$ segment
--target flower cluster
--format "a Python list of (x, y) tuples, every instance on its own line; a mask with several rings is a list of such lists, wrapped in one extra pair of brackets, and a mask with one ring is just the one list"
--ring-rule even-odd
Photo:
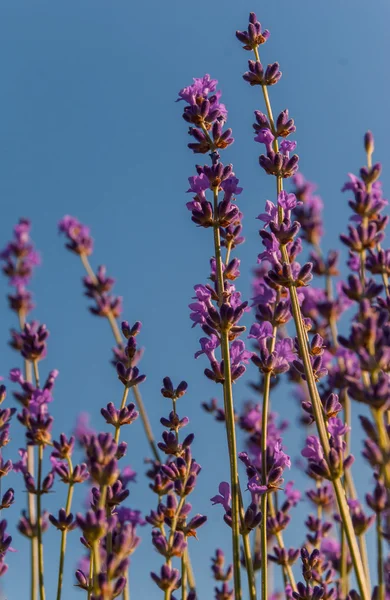
[(31, 225), (29, 219), (20, 219), (18, 224), (14, 228), (14, 237), (0, 253), (0, 259), (3, 263), (2, 270), (4, 274), (8, 279), (11, 286), (15, 288), (13, 294), (8, 295), (8, 299), (10, 308), (17, 313), (23, 322), (34, 307), (32, 300), (31, 292), (27, 288), (33, 274), (33, 270), (40, 262), (40, 258), (30, 238)]
[[(158, 497), (157, 509), (151, 511), (146, 520), (152, 527), (152, 543), (157, 552), (165, 558), (165, 563), (161, 568), (160, 574), (151, 573), (151, 577), (160, 589), (170, 593), (182, 586), (182, 595), (186, 596), (186, 581), (180, 579), (179, 571), (171, 566), (172, 558), (180, 558), (184, 569), (188, 568), (188, 539), (197, 536), (197, 531), (206, 521), (208, 517), (198, 514), (190, 516), (192, 506), (187, 500), (189, 495), (194, 491), (201, 468), (192, 456), (191, 448), (194, 438), (194, 434), (189, 434), (181, 442), (179, 432), (190, 423), (188, 417), (179, 418), (176, 408), (176, 403), (187, 391), (187, 384), (184, 380), (175, 388), (170, 378), (166, 377), (163, 381), (162, 396), (172, 401), (172, 409), (167, 418), (161, 418), (161, 423), (166, 429), (162, 435), (163, 441), (158, 444), (159, 449), (166, 455), (166, 462), (155, 464), (149, 475), (151, 479), (150, 488)], [(188, 598), (195, 598), (193, 584), (189, 581), (189, 590)]]

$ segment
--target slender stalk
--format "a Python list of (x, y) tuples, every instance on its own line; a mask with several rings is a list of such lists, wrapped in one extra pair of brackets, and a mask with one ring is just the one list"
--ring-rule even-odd
[(383, 553), (383, 548), (381, 526), (380, 513), (377, 513), (376, 517), (376, 526), (377, 548), (377, 563), (378, 585), (379, 591), (378, 600), (385, 600), (385, 585), (384, 576)]
[(187, 598), (187, 588), (188, 576), (186, 562), (183, 554), (183, 556), (181, 560), (181, 600), (186, 600)]
[(90, 600), (91, 599), (93, 584), (93, 552), (91, 548), (90, 552), (90, 556), (89, 573), (89, 586), (88, 591), (87, 600)]
[(38, 361), (34, 359), (33, 364), (34, 375), (36, 386), (39, 390), (40, 387), (40, 381), (39, 372)]
[(125, 587), (123, 591), (123, 600), (130, 600), (130, 589), (129, 578), (129, 574), (127, 574), (127, 578)]
[(368, 589), (371, 589), (370, 571), (369, 567), (369, 563), (367, 549), (366, 539), (364, 534), (358, 536), (358, 542), (359, 548), (363, 563), (364, 569), (364, 573), (366, 578)]
[[(263, 390), (262, 422), (261, 441), (261, 455), (262, 477), (262, 484), (266, 486), (267, 480), (267, 463), (266, 459), (267, 453), (267, 429), (268, 421), (269, 399), (270, 389), (271, 373), (266, 373), (264, 377)], [(261, 522), (261, 594), (262, 600), (267, 600), (268, 596), (267, 566), (268, 562), (267, 545), (267, 494), (263, 494), (261, 498), (262, 524)]]
[[(385, 289), (386, 296), (390, 296), (390, 292), (388, 288), (389, 286), (389, 281), (387, 273), (383, 272), (382, 273), (382, 279)], [(372, 169), (372, 157), (373, 151), (368, 151), (366, 152), (367, 160), (367, 165), (368, 169)], [(381, 250), (381, 246), (379, 242), (376, 247), (378, 252)]]
[[(224, 367), (224, 396), (228, 444), (230, 468), (230, 473), (232, 497), (232, 535), (233, 557), (234, 588), (236, 600), (241, 600), (242, 596), (240, 562), (240, 515), (239, 488), (235, 423), (234, 406), (233, 399), (229, 342), (228, 331), (225, 330), (221, 332), (221, 351)], [(222, 264), (220, 233), (218, 224), (216, 223), (213, 228), (214, 234), (214, 246), (216, 262), (217, 284), (219, 299), (219, 303), (222, 304), (224, 289), (224, 284)], [(214, 188), (214, 215), (217, 215), (218, 205), (218, 190)]]
[[(57, 600), (60, 600), (61, 598), (63, 579), (63, 573), (65, 560), (66, 546), (67, 535), (68, 531), (64, 530), (61, 534), (60, 557), (58, 578), (57, 593)], [(69, 484), (66, 505), (66, 514), (69, 515), (70, 514), (73, 495), (74, 488), (74, 484)], [(69, 470), (71, 474), (73, 472), (73, 468), (72, 463), (70, 457), (68, 459)]]
[(160, 463), (161, 461), (160, 455), (153, 434), (149, 419), (145, 408), (143, 402), (141, 395), (137, 386), (132, 387), (133, 393), (136, 403), (143, 425), (147, 439), (155, 460)]
[(232, 246), (231, 242), (228, 242), (226, 246), (226, 251), (224, 264), (225, 264), (226, 267), (229, 264), (231, 251), (232, 247)]
[[(173, 516), (170, 529), (170, 533), (168, 543), (168, 547), (171, 548), (173, 543), (178, 521), (181, 512), (185, 504), (187, 496), (183, 495), (180, 499)], [(183, 483), (183, 490), (186, 487), (190, 472), (190, 466), (192, 465), (187, 465), (187, 471)], [(187, 568), (186, 551), (188, 554), (188, 547), (183, 555), (182, 559), (182, 563), (184, 563), (186, 572), (187, 573)], [(170, 600), (172, 591), (173, 590), (169, 589), (165, 591), (164, 599)], [(165, 529), (163, 523), (160, 527), (160, 530), (165, 537)], [(166, 564), (171, 567), (171, 557), (166, 559)], [(174, 405), (175, 408), (175, 402)]]
[(251, 557), (250, 538), (250, 534), (246, 534), (242, 536), (243, 540), (244, 554), (250, 558), (250, 560), (246, 561), (246, 567), (248, 576), (248, 580), (249, 596), (250, 600), (256, 600), (257, 596), (256, 591), (256, 581), (254, 569), (253, 564)]
[(234, 574), (235, 596), (235, 600), (241, 600), (242, 596), (240, 566), (240, 528), (239, 487), (236, 440), (235, 429), (235, 423), (230, 362), (229, 342), (227, 332), (222, 332), (221, 346), (224, 363), (224, 374), (225, 380), (224, 384), (226, 396), (226, 407), (227, 425), (231, 442), (231, 446), (229, 454), (230, 462), (230, 473), (232, 492), (232, 530), (233, 552), (233, 568)]
[(38, 463), (37, 486), (37, 525), (38, 547), (38, 570), (39, 586), (40, 600), (45, 600), (44, 573), (43, 547), (42, 538), (42, 522), (41, 499), (42, 470), (43, 452), (43, 446), (39, 444), (38, 451)]
[(345, 531), (343, 526), (341, 523), (340, 530), (341, 553), (340, 562), (340, 587), (341, 595), (340, 593), (341, 598), (345, 598), (348, 592), (348, 584), (347, 561), (347, 550), (345, 540)]
[[(31, 539), (31, 546), (30, 550), (31, 554), (31, 600), (37, 600), (37, 585), (38, 563), (38, 541), (36, 536)], [(34, 474), (35, 466), (34, 446), (27, 446), (27, 468), (29, 473), (33, 475)], [(29, 493), (28, 496), (28, 509), (29, 519), (33, 527), (36, 522), (36, 514), (34, 498), (33, 494)]]
[(100, 488), (100, 494), (98, 508), (100, 509), (104, 509), (106, 504), (107, 489), (107, 485), (101, 485)]
[(95, 541), (92, 546), (93, 560), (93, 569), (94, 573), (93, 580), (94, 581), (93, 586), (94, 594), (98, 594), (99, 593), (99, 589), (98, 576), (101, 570), (100, 558), (99, 541)]
[(193, 592), (196, 592), (196, 584), (194, 575), (191, 561), (189, 553), (187, 548), (185, 552), (185, 556), (187, 564), (187, 568), (188, 580), (189, 590)]
[[(37, 600), (37, 585), (38, 563), (38, 551), (37, 538), (33, 537), (30, 541), (31, 569), (30, 573), (31, 579), (31, 600)], [(35, 465), (34, 446), (27, 445), (27, 471), (34, 477)], [(34, 495), (28, 492), (28, 516), (33, 527), (36, 522), (36, 511)], [(27, 382), (32, 383), (32, 377), (31, 362), (25, 358), (24, 363), (25, 378)], [(20, 329), (23, 330), (25, 323), (25, 314), (20, 310), (18, 314)]]
[[(288, 579), (293, 591), (296, 591), (296, 583), (294, 575), (292, 569), (291, 565), (287, 564), (282, 567), (284, 579)], [(278, 531), (275, 535), (279, 548), (283, 550), (285, 547), (282, 531)], [(268, 497), (269, 512), (272, 517), (275, 516), (275, 510), (273, 498), (273, 494), (269, 494)]]
[[(250, 543), (250, 534), (241, 534), (244, 541), (243, 548), (248, 585), (249, 595), (250, 600), (257, 600), (256, 582), (256, 578), (254, 570), (253, 562)], [(245, 514), (243, 506), (242, 495), (240, 487), (239, 489), (240, 513), (240, 517), (241, 531), (244, 531), (245, 527), (244, 518), (245, 520)], [(255, 531), (259, 530), (258, 526)], [(243, 538), (248, 538), (247, 541)]]
[[(137, 407), (150, 448), (154, 458), (157, 462), (161, 463), (161, 459), (148, 416), (148, 415), (137, 385), (132, 388), (134, 397)], [(114, 338), (119, 348), (124, 348), (123, 340), (117, 321), (113, 314), (110, 312), (107, 316)], [(87, 273), (91, 280), (96, 283), (97, 281), (96, 275), (89, 262), (87, 255), (81, 253), (80, 258), (82, 263)], [(193, 575), (192, 568), (187, 566), (189, 579), (193, 584), (190, 589), (195, 589), (195, 583)], [(115, 438), (119, 437), (119, 431), (117, 430), (115, 434)], [(190, 564), (189, 553), (188, 555), (188, 564)], [(35, 598), (30, 599), (35, 600)]]
[[(123, 392), (122, 400), (121, 401), (120, 410), (122, 410), (125, 406), (127, 401), (129, 390), (130, 389), (126, 386), (125, 385)], [(119, 443), (120, 431), (121, 426), (116, 426), (114, 439), (117, 444)]]
[(383, 455), (383, 466), (381, 470), (383, 476), (387, 487), (390, 488), (390, 464), (389, 460), (390, 452), (390, 440), (386, 428), (384, 421), (384, 411), (379, 409), (375, 410), (373, 409), (372, 411), (377, 429), (379, 444), (380, 449)]
[[(329, 453), (329, 442), (322, 410), (322, 406), (311, 364), (307, 342), (308, 338), (307, 332), (304, 327), (296, 288), (292, 280), (289, 288), (292, 312), (296, 330), (301, 358), (303, 362), (305, 375), (313, 408), (313, 412), (320, 441), (326, 457)], [(352, 561), (355, 569), (356, 577), (362, 600), (370, 600), (370, 595), (364, 575), (364, 571), (354, 531), (344, 490), (339, 479), (332, 479), (340, 514), (344, 526)], [(267, 86), (263, 85), (262, 90), (272, 131), (275, 133), (275, 126)], [(283, 260), (288, 266), (289, 259), (286, 247), (282, 245), (281, 249)], [(277, 176), (277, 193), (279, 194), (283, 187), (282, 178)], [(260, 61), (258, 50), (256, 47), (254, 51), (257, 62)], [(278, 143), (275, 137), (274, 148), (278, 152)], [(283, 210), (279, 206), (279, 214)]]
[[(158, 450), (152, 431), (146, 410), (144, 406), (142, 398), (137, 386), (132, 387), (137, 406), (145, 432), (148, 441), (151, 448), (151, 450), (156, 461), (161, 462)], [(117, 321), (111, 312), (106, 316), (109, 323), (115, 340), (119, 348), (123, 348), (123, 340)], [(80, 257), (83, 265), (92, 282), (96, 282), (97, 280), (96, 276), (92, 268), (86, 255), (82, 254)]]
[[(290, 293), (293, 315), (296, 328), (300, 351), (303, 361), (306, 379), (312, 403), (315, 420), (321, 444), (327, 458), (329, 451), (329, 444), (323, 416), (321, 402), (314, 378), (304, 331), (296, 289), (295, 287), (290, 287)], [(369, 600), (370, 596), (367, 587), (367, 583), (364, 576), (364, 570), (357, 543), (348, 506), (346, 499), (345, 492), (339, 479), (333, 479), (332, 481), (336, 496), (340, 515), (343, 523), (358, 584), (361, 595), (364, 600)]]
[[(66, 546), (66, 540), (68, 532), (66, 529), (61, 533), (60, 562), (58, 570), (57, 598), (57, 600), (61, 600), (62, 585), (63, 581), (64, 571), (65, 558)], [(73, 483), (70, 483), (68, 489), (68, 494), (66, 499), (66, 503), (65, 510), (67, 515), (69, 515), (72, 505), (74, 485)], [(72, 461), (70, 457), (68, 457), (69, 472), (73, 474), (73, 468)]]

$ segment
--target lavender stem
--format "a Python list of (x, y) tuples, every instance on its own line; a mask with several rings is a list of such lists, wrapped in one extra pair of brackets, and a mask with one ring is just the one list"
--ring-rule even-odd
[(88, 591), (87, 600), (91, 600), (92, 591), (93, 587), (93, 551), (91, 548), (90, 552), (89, 571), (89, 584)]
[[(59, 567), (58, 579), (57, 594), (57, 600), (60, 600), (61, 598), (63, 579), (63, 574), (65, 559), (66, 547), (66, 543), (68, 530), (64, 529), (61, 534), (60, 558)], [(70, 482), (68, 489), (67, 499), (66, 504), (66, 515), (68, 516), (71, 510), (72, 500), (73, 498), (74, 484)], [(73, 467), (72, 462), (70, 456), (68, 456), (67, 459), (70, 473), (73, 473)]]
[(181, 600), (186, 600), (187, 596), (187, 583), (188, 577), (187, 568), (185, 559), (185, 555), (184, 554), (181, 560)]
[[(37, 538), (32, 536), (31, 541), (31, 600), (37, 600), (37, 584), (38, 562), (38, 553)], [(27, 470), (34, 476), (35, 467), (34, 446), (27, 445)], [(36, 522), (36, 516), (34, 496), (32, 493), (28, 493), (28, 513), (30, 521), (32, 525)], [(31, 362), (25, 358), (24, 362), (25, 378), (27, 382), (32, 382), (32, 377)], [(20, 329), (23, 330), (25, 323), (25, 316), (22, 311), (18, 311), (18, 314)]]
[(45, 600), (44, 573), (43, 547), (42, 538), (42, 522), (41, 499), (42, 468), (43, 454), (43, 446), (40, 444), (38, 448), (38, 463), (37, 486), (37, 525), (38, 547), (38, 562), (39, 568), (38, 572), (39, 576), (39, 584), (40, 600)]
[(256, 581), (255, 574), (253, 566), (253, 562), (251, 558), (250, 537), (249, 533), (242, 536), (243, 537), (244, 555), (250, 557), (250, 560), (246, 561), (246, 568), (248, 572), (248, 582), (250, 598), (256, 599), (257, 596), (256, 591)]
[[(300, 353), (303, 361), (305, 375), (313, 408), (313, 412), (321, 444), (326, 456), (329, 454), (329, 442), (322, 411), (322, 406), (311, 365), (307, 342), (307, 333), (303, 326), (303, 321), (298, 299), (297, 291), (293, 281), (289, 287), (292, 312), (298, 340)], [(340, 479), (332, 479), (341, 518), (346, 530), (346, 534), (359, 589), (363, 600), (369, 600), (370, 596), (364, 576), (364, 570), (358, 547), (346, 498)], [(266, 85), (261, 85), (270, 123), (274, 134), (275, 128), (272, 110)], [(283, 259), (286, 264), (289, 264), (289, 258), (285, 247), (283, 245), (281, 249)], [(282, 178), (278, 175), (277, 180), (277, 195), (281, 192), (283, 188)], [(259, 53), (257, 47), (254, 50), (256, 61), (260, 62)], [(278, 148), (277, 138), (275, 136), (274, 142), (275, 152)], [(279, 211), (284, 210), (279, 206)]]
[(385, 600), (385, 587), (383, 563), (383, 548), (381, 526), (381, 514), (378, 512), (376, 516), (376, 526), (377, 548), (377, 564), (378, 584), (379, 592), (378, 596), (378, 600)]
[[(294, 575), (290, 564), (283, 565), (283, 573), (284, 579), (288, 579), (289, 582), (293, 591), (296, 591), (296, 583)], [(268, 498), (269, 512), (272, 518), (275, 516), (275, 509), (273, 500), (273, 496), (271, 493)], [(278, 531), (275, 535), (277, 541), (280, 549), (284, 550), (285, 546), (283, 538), (283, 535), (281, 531)]]
[(390, 451), (390, 443), (388, 435), (386, 429), (384, 421), (384, 411), (379, 409), (372, 411), (376, 425), (378, 434), (379, 446), (384, 458), (384, 462), (382, 472), (387, 487), (390, 488), (390, 465), (385, 457), (389, 455)]
[[(125, 407), (129, 391), (129, 389), (126, 385), (124, 388), (120, 409), (121, 410)], [(119, 443), (120, 431), (120, 425), (117, 425), (115, 429), (115, 434), (114, 438), (116, 443), (118, 444)]]
[[(224, 367), (224, 397), (230, 469), (230, 473), (232, 494), (232, 535), (233, 557), (234, 584), (235, 600), (242, 600), (242, 595), (240, 565), (240, 517), (239, 488), (236, 441), (234, 407), (232, 388), (231, 370), (228, 331), (225, 330), (221, 332), (221, 350)], [(216, 222), (213, 228), (214, 232), (214, 243), (219, 301), (221, 305), (223, 298), (224, 287), (219, 226)], [(214, 188), (214, 215), (217, 215), (218, 205), (218, 190)]]
[[(136, 401), (137, 407), (141, 417), (146, 436), (155, 459), (159, 462), (161, 462), (159, 454), (148, 417), (139, 391), (137, 386), (133, 386), (133, 391), (134, 397)], [(116, 319), (110, 312), (107, 317), (111, 327), (117, 345), (121, 348), (123, 347), (123, 340)], [(89, 262), (87, 255), (83, 254), (80, 254), (81, 261), (91, 280), (95, 282), (97, 281), (96, 276)]]
[(93, 572), (94, 570), (93, 579), (94, 582), (93, 585), (94, 594), (98, 594), (99, 592), (98, 576), (101, 570), (100, 559), (99, 541), (95, 541), (92, 546), (93, 564)]
[[(262, 412), (261, 450), (262, 481), (263, 485), (267, 485), (267, 462), (266, 458), (267, 454), (267, 431), (268, 419), (271, 372), (265, 374), (264, 379), (264, 384)], [(267, 600), (268, 596), (268, 583), (267, 579), (268, 575), (267, 570), (268, 557), (267, 548), (267, 495), (265, 492), (261, 497), (261, 510), (262, 514), (261, 533), (261, 594), (262, 600)], [(274, 338), (271, 342), (274, 343)]]
[(123, 593), (123, 600), (130, 600), (130, 595), (129, 580), (129, 576), (127, 576), (127, 579), (125, 587)]

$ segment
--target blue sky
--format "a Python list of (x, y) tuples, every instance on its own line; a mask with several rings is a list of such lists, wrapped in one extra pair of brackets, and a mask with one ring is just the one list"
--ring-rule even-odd
[[(194, 227), (185, 208), (187, 180), (199, 160), (187, 150), (187, 125), (181, 118), (181, 106), (174, 103), (178, 90), (207, 72), (219, 80), (236, 142), (224, 155), (234, 166), (244, 190), (240, 198), (247, 243), (238, 250), (243, 265), (239, 287), (247, 298), (250, 292), (250, 274), (260, 248), (255, 217), (262, 211), (265, 199), (274, 197), (273, 182), (260, 171), (257, 161), (259, 150), (252, 138), (253, 110), (262, 108), (261, 95), (242, 81), (248, 57), (235, 39), (234, 31), (245, 27), (250, 9), (256, 11), (263, 25), (272, 31), (270, 41), (261, 49), (264, 62), (280, 61), (283, 80), (270, 91), (275, 113), (287, 107), (297, 126), (296, 136), (303, 174), (317, 183), (325, 203), (326, 249), (338, 244), (338, 232), (345, 227), (349, 216), (346, 196), (339, 193), (348, 171), (356, 171), (363, 162), (362, 135), (369, 128), (376, 134), (376, 159), (383, 161), (385, 190), (389, 185), (387, 104), (390, 91), (387, 64), (390, 48), (388, 29), (390, 6), (387, 0), (345, 0), (251, 3), (228, 0), (211, 2), (137, 2), (88, 0), (62, 3), (36, 0), (0, 3), (0, 196), (2, 204), (0, 247), (5, 244), (18, 217), (25, 216), (33, 220), (33, 236), (44, 260), (32, 282), (37, 306), (34, 317), (47, 323), (50, 330), (49, 355), (42, 368), (44, 374), (54, 367), (60, 370), (53, 413), (56, 419), (55, 432), (70, 431), (80, 410), (91, 411), (94, 426), (101, 428), (100, 407), (110, 401), (119, 402), (121, 388), (108, 362), (112, 342), (107, 323), (88, 315), (81, 289), (82, 265), (64, 249), (55, 224), (65, 213), (72, 214), (91, 226), (95, 242), (93, 265), (104, 264), (117, 280), (116, 292), (124, 297), (124, 318), (144, 322), (141, 342), (147, 350), (141, 366), (148, 377), (141, 389), (156, 433), (160, 432), (159, 418), (170, 409), (158, 392), (164, 375), (189, 381), (190, 390), (179, 410), (189, 416), (196, 439), (193, 452), (204, 467), (193, 501), (194, 511), (209, 514), (209, 522), (192, 545), (201, 598), (210, 598), (209, 557), (217, 546), (229, 545), (229, 535), (219, 510), (209, 505), (220, 481), (229, 477), (223, 430), (201, 411), (200, 404), (221, 391), (203, 377), (204, 362), (192, 359), (200, 332), (191, 329), (187, 310), (194, 284), (206, 281), (212, 248), (211, 233)], [(147, 575), (162, 562), (150, 545), (150, 532), (144, 529), (142, 544), (132, 561), (132, 598), (161, 597)], [(133, 507), (152, 508), (154, 500), (142, 475), (147, 448), (139, 422), (128, 432), (128, 460), (139, 473), (138, 484), (132, 488), (131, 500)], [(27, 561), (27, 544), (17, 537), (5, 586), (7, 598), (26, 597), (28, 582), (21, 561)], [(5, 375), (19, 360), (6, 346), (12, 317), (7, 311), (5, 278), (0, 280), (1, 373)], [(46, 535), (46, 565), (48, 598), (52, 598), (59, 544), (59, 535), (53, 530)], [(288, 390), (282, 387), (272, 400), (275, 409), (295, 422), (295, 405)], [(66, 576), (69, 583), (80, 546), (76, 532), (70, 537)], [(238, 405), (253, 396), (246, 384), (256, 375), (253, 369), (235, 391)], [(13, 478), (19, 501), (6, 517), (13, 523), (26, 500), (19, 481)], [(306, 510), (303, 505), (287, 537), (293, 544)], [(60, 489), (47, 500), (49, 508), (64, 504), (65, 490)], [(286, 435), (286, 446), (291, 455), (299, 453), (296, 435)], [(5, 450), (14, 459), (21, 434), (15, 422), (13, 447)], [(82, 593), (69, 587), (65, 598), (82, 597)], [(358, 482), (364, 490), (365, 471)]]

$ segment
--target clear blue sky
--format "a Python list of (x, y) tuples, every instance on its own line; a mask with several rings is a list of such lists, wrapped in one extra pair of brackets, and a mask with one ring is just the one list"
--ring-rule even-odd
[[(233, 162), (244, 191), (240, 198), (247, 243), (239, 249), (243, 275), (239, 287), (249, 296), (249, 274), (260, 248), (257, 217), (266, 198), (273, 198), (273, 185), (256, 165), (259, 148), (252, 140), (253, 109), (263, 108), (258, 90), (249, 88), (241, 79), (248, 57), (233, 36), (236, 29), (246, 27), (249, 10), (255, 10), (264, 26), (271, 30), (271, 38), (263, 50), (264, 62), (280, 61), (283, 79), (270, 93), (275, 112), (288, 107), (296, 122), (301, 171), (317, 183), (326, 206), (327, 248), (337, 243), (337, 234), (349, 218), (345, 195), (339, 192), (348, 171), (358, 170), (363, 158), (361, 140), (365, 129), (376, 133), (376, 158), (384, 162), (383, 184), (389, 189), (388, 125), (387, 112), (390, 87), (388, 72), (390, 4), (385, 0), (251, 2), (227, 0), (189, 2), (139, 2), (84, 0), (77, 2), (17, 1), (0, 4), (0, 149), (1, 247), (5, 244), (17, 219), (23, 215), (33, 220), (33, 235), (44, 261), (33, 282), (37, 308), (34, 315), (50, 328), (49, 354), (42, 370), (60, 369), (53, 411), (57, 421), (54, 432), (69, 431), (80, 409), (92, 412), (95, 427), (104, 427), (98, 411), (109, 401), (119, 402), (121, 387), (108, 363), (112, 340), (106, 323), (88, 315), (80, 284), (82, 269), (76, 258), (64, 250), (56, 228), (57, 220), (68, 212), (91, 226), (96, 243), (93, 265), (104, 264), (117, 280), (116, 292), (124, 297), (125, 318), (144, 322), (141, 342), (147, 350), (141, 366), (149, 378), (141, 388), (156, 432), (160, 432), (159, 419), (169, 408), (158, 393), (163, 376), (188, 380), (190, 390), (179, 411), (190, 416), (195, 436), (194, 453), (204, 468), (192, 500), (195, 511), (209, 514), (209, 521), (191, 545), (202, 599), (210, 598), (209, 557), (217, 546), (229, 544), (229, 534), (218, 507), (211, 508), (209, 500), (228, 473), (223, 430), (200, 410), (200, 404), (219, 390), (203, 377), (204, 362), (193, 360), (199, 332), (191, 329), (187, 309), (194, 284), (206, 281), (211, 250), (211, 234), (194, 226), (185, 207), (188, 176), (193, 175), (196, 159), (187, 149), (187, 126), (181, 118), (181, 106), (174, 103), (178, 90), (206, 72), (219, 80), (236, 142), (224, 156)], [(150, 544), (150, 529), (144, 529), (142, 544), (132, 560), (132, 599), (161, 597), (149, 579), (148, 572), (162, 563)], [(148, 510), (155, 503), (143, 477), (143, 456), (148, 452), (139, 422), (128, 432), (128, 460), (140, 474), (131, 494), (132, 506)], [(5, 589), (8, 600), (27, 597), (27, 542), (15, 536), (16, 554), (12, 555)], [(5, 301), (6, 287), (3, 277), (0, 281), (1, 374), (5, 375), (19, 360), (6, 346), (11, 318)], [(46, 572), (49, 600), (53, 597), (60, 535), (52, 530), (46, 536)], [(277, 410), (295, 421), (295, 404), (284, 387), (272, 401)], [(70, 536), (66, 575), (70, 584), (76, 555), (81, 549), (76, 532)], [(19, 480), (13, 479), (19, 501), (6, 515), (12, 523), (26, 499)], [(245, 384), (256, 374), (252, 368), (242, 385), (236, 387), (237, 403), (253, 397)], [(288, 541), (295, 542), (306, 507), (297, 512), (297, 526), (289, 528)], [(60, 487), (48, 500), (48, 507), (63, 505), (65, 490)], [(15, 421), (13, 448), (6, 448), (6, 455), (15, 458), (20, 431)], [(285, 439), (289, 454), (298, 454), (297, 437), (290, 434)], [(82, 593), (68, 587), (66, 599), (82, 597)]]

